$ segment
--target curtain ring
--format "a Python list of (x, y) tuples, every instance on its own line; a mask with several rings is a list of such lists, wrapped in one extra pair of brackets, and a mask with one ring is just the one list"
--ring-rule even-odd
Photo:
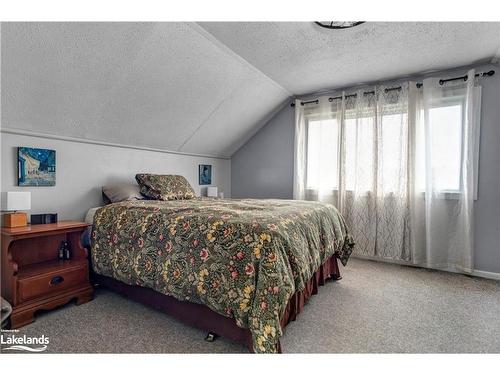
[(444, 82), (441, 78), (439, 81), (439, 85), (443, 85), (444, 83)]

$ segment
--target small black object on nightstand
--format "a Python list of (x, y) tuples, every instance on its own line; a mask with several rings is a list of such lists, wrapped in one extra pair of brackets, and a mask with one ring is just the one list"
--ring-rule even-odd
[(30, 223), (31, 225), (42, 224), (48, 224), (57, 223), (58, 221), (57, 213), (51, 213), (47, 214), (32, 214), (31, 216)]

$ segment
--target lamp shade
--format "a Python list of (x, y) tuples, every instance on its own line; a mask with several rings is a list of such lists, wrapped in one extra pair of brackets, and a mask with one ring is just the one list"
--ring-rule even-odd
[(208, 187), (207, 190), (207, 196), (210, 197), (217, 197), (218, 195), (218, 188), (216, 187)]
[(6, 210), (8, 211), (31, 210), (31, 192), (6, 192)]

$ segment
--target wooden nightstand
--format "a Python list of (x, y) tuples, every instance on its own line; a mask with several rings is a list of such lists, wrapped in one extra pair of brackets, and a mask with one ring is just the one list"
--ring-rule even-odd
[[(87, 250), (80, 244), (80, 237), (83, 231), (87, 228), (88, 224), (74, 221), (62, 221), (54, 224), (44, 224), (13, 228), (1, 228), (1, 265), (2, 297), (11, 303), (13, 310), (11, 316), (11, 328), (18, 328), (34, 321), (34, 313), (38, 310), (47, 310), (51, 309), (75, 299), (78, 305), (89, 301), (93, 298), (93, 289), (89, 282), (89, 267), (87, 257)], [(68, 241), (71, 248), (72, 256), (70, 260), (58, 260), (58, 249), (62, 241)]]

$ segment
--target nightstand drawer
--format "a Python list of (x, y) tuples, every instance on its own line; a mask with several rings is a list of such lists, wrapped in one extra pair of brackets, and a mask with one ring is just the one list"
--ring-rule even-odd
[(86, 263), (83, 263), (74, 267), (63, 269), (18, 280), (18, 295), (20, 303), (32, 299), (50, 294), (59, 292), (82, 284), (88, 282), (88, 272)]

